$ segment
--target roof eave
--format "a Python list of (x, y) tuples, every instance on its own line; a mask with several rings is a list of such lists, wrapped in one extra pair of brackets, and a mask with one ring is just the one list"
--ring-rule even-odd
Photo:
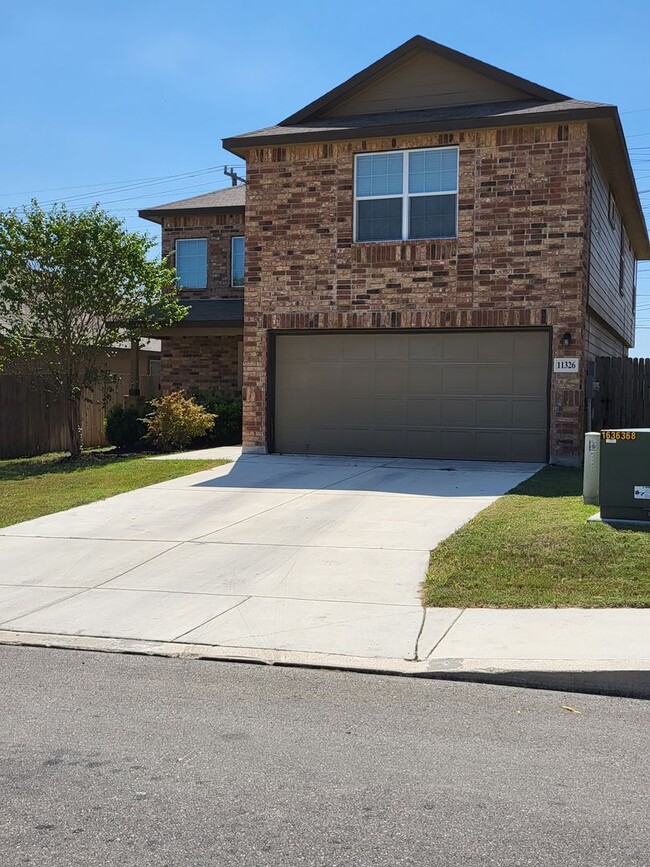
[(637, 260), (642, 261), (650, 260), (650, 241), (642, 204), (640, 198), (618, 110), (614, 106), (607, 118), (612, 124), (611, 128), (614, 134), (614, 142), (599, 142), (598, 124), (594, 125), (592, 140), (595, 140), (601, 161), (613, 154), (618, 154), (617, 158), (624, 175), (623, 186), (618, 182), (618, 178), (611, 179), (612, 174), (616, 175), (616, 163), (612, 163), (611, 159), (606, 159), (617, 204), (621, 211), (625, 227)]
[(544, 123), (588, 120), (598, 117), (610, 117), (617, 110), (611, 106), (596, 106), (598, 107), (540, 112), (533, 115), (499, 115), (495, 116), (452, 119), (448, 118), (440, 121), (420, 121), (408, 123), (398, 123), (375, 126), (348, 128), (338, 128), (334, 130), (312, 130), (308, 132), (302, 132), (230, 137), (223, 140), (223, 147), (232, 153), (243, 154), (250, 148), (265, 145), (279, 145), (283, 144), (385, 137), (422, 132), (432, 132), (468, 129), (480, 129), (509, 126), (517, 126)]
[(225, 213), (245, 213), (245, 206), (241, 205), (233, 206), (221, 206), (217, 207), (213, 206), (207, 207), (184, 208), (145, 209), (138, 211), (138, 216), (145, 219), (162, 225), (162, 218), (169, 215), (199, 214), (212, 213), (218, 214)]

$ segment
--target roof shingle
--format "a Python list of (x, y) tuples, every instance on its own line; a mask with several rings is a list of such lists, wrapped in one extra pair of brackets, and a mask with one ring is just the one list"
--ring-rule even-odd
[(150, 219), (156, 222), (160, 222), (160, 218), (170, 212), (213, 211), (227, 211), (234, 212), (243, 210), (245, 206), (245, 184), (220, 189), (188, 198), (140, 210), (138, 215), (145, 219)]

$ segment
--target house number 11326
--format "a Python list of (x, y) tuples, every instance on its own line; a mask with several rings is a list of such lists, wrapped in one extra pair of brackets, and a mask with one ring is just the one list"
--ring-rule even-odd
[(554, 358), (554, 372), (559, 373), (574, 373), (579, 371), (579, 358), (575, 357)]

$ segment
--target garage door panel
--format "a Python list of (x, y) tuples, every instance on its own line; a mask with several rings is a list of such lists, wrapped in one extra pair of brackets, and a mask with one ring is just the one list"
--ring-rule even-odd
[(372, 453), (378, 455), (393, 455), (403, 447), (402, 441), (402, 431), (391, 428), (383, 428), (379, 427), (372, 431), (371, 440), (373, 447)]
[(443, 361), (443, 347), (440, 339), (440, 335), (434, 334), (424, 334), (420, 333), (413, 335), (407, 335), (408, 347), (408, 359), (415, 361), (421, 359), (430, 362)]
[(546, 332), (468, 332), (388, 333), (278, 335), (276, 346), (275, 438), (278, 451), (335, 454), (428, 457), (464, 459), (544, 461), (546, 457), (547, 441), (548, 336)]
[(439, 446), (440, 457), (447, 459), (466, 455), (474, 454), (476, 450), (476, 435), (475, 431), (447, 429), (440, 431), (438, 440)]
[(344, 335), (342, 343), (342, 360), (356, 360), (375, 361), (375, 348), (373, 340), (364, 339), (368, 336), (354, 334), (352, 335)]
[(547, 369), (540, 367), (530, 367), (526, 366), (513, 369), (513, 383), (512, 394), (521, 396), (545, 394), (548, 375)]
[(407, 454), (414, 457), (430, 457), (433, 455), (438, 455), (440, 450), (439, 441), (439, 429), (431, 430), (409, 430), (406, 435), (404, 442)]
[(303, 392), (297, 391), (285, 391), (278, 395), (276, 402), (275, 409), (276, 417), (282, 419), (283, 427), (305, 426), (306, 422), (305, 415), (305, 409), (303, 403)]
[(538, 363), (542, 360), (547, 358), (548, 346), (548, 336), (543, 332), (538, 332), (532, 331), (526, 332), (517, 332), (512, 334), (513, 338), (514, 352), (513, 361), (519, 362), (526, 361), (530, 361)]
[(460, 332), (448, 333), (442, 335), (443, 355), (443, 361), (447, 361), (451, 362), (456, 361), (471, 363), (477, 361), (478, 347), (477, 335), (472, 332), (464, 333)]
[(292, 426), (288, 424), (283, 424), (282, 434), (283, 448), (287, 453), (303, 453), (309, 451), (308, 442), (309, 444), (309, 429), (305, 427)]
[(406, 360), (408, 357), (408, 336), (403, 334), (387, 334), (383, 339), (374, 341), (375, 347), (375, 356), (376, 360)]
[(407, 402), (405, 397), (387, 398), (378, 397), (374, 402), (374, 416), (373, 420), (375, 424), (384, 425), (394, 424), (398, 421), (400, 428), (406, 412)]
[(311, 364), (302, 361), (299, 363), (309, 368), (310, 374), (310, 382), (311, 390), (333, 390), (340, 392), (342, 387), (345, 371), (344, 365), (337, 361), (329, 364), (321, 362)]
[(466, 427), (476, 427), (476, 401), (459, 398), (449, 399), (444, 397), (441, 401), (441, 417), (446, 425)]
[(493, 395), (498, 395), (511, 394), (513, 387), (513, 368), (508, 364), (494, 365), (496, 364), (486, 364), (478, 367), (477, 372), (476, 389), (478, 394)]
[[(327, 425), (331, 419), (341, 417), (342, 411), (342, 402), (340, 392), (335, 392), (330, 394), (320, 393), (318, 396), (311, 400), (309, 409), (311, 421), (315, 425)], [(304, 408), (299, 406), (293, 410), (293, 416), (297, 413), (304, 414)]]
[(407, 378), (407, 368), (400, 361), (392, 364), (384, 362), (376, 362), (374, 366), (375, 376), (375, 393), (379, 395), (397, 394), (402, 395), (406, 393), (408, 381)]
[(294, 362), (290, 360), (279, 369), (276, 376), (276, 387), (279, 393), (289, 389), (304, 390), (308, 390), (311, 385), (311, 372), (309, 367), (304, 361)]
[(496, 334), (492, 332), (480, 333), (476, 336), (477, 348), (476, 360), (480, 362), (490, 363), (495, 362), (503, 364), (511, 361), (514, 357), (514, 335), (505, 333), (501, 334)]
[(406, 419), (409, 426), (424, 426), (431, 427), (440, 425), (441, 421), (440, 397), (416, 398), (409, 396), (407, 402)]
[(420, 394), (430, 396), (442, 394), (442, 368), (439, 364), (411, 362), (407, 368), (407, 388), (409, 395)]
[(476, 400), (476, 423), (479, 428), (497, 428), (499, 429), (511, 427), (513, 423), (512, 412), (512, 401), (509, 399), (495, 398), (485, 399), (480, 398)]
[(476, 451), (478, 459), (491, 460), (513, 460), (512, 456), (512, 450), (511, 431), (499, 431), (479, 430), (476, 435)]
[(341, 365), (344, 372), (342, 380), (342, 389), (345, 394), (350, 397), (354, 396), (363, 397), (372, 393), (374, 376), (372, 364), (364, 363), (351, 362), (346, 364)]
[(477, 367), (473, 365), (456, 365), (450, 364), (442, 367), (442, 393), (446, 395), (475, 395), (477, 391)]
[(366, 426), (371, 425), (373, 421), (373, 415), (374, 401), (367, 396), (361, 397), (351, 397), (344, 395), (341, 400), (341, 418), (351, 425)]

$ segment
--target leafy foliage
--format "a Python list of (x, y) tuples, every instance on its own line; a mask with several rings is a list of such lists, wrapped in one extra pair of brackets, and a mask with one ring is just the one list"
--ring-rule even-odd
[(242, 401), (241, 396), (234, 396), (218, 391), (199, 390), (192, 392), (196, 402), (202, 405), (207, 411), (215, 414), (218, 418), (213, 430), (206, 438), (205, 445), (235, 445), (241, 443), (242, 433)]
[(180, 305), (174, 281), (175, 273), (166, 263), (147, 258), (155, 242), (145, 234), (127, 231), (121, 221), (96, 206), (76, 214), (60, 204), (46, 212), (34, 201), (21, 213), (14, 209), (0, 214), (0, 367), (6, 359), (28, 372), (48, 375), (56, 391), (65, 395), (69, 406), (68, 420), (74, 457), (81, 449), (80, 424), (80, 401), (87, 390), (100, 386), (108, 390), (111, 378), (107, 362), (118, 342), (138, 338), (157, 326), (166, 326), (182, 319), (187, 310)]
[(122, 449), (135, 449), (140, 445), (147, 431), (146, 425), (143, 420), (146, 410), (134, 406), (126, 407), (116, 404), (107, 413), (104, 424), (106, 439), (110, 444)]
[(186, 398), (181, 390), (151, 401), (153, 412), (147, 415), (144, 420), (147, 427), (146, 439), (160, 450), (177, 450), (185, 447), (193, 440), (203, 436), (214, 427), (216, 416), (207, 411), (192, 398)]

